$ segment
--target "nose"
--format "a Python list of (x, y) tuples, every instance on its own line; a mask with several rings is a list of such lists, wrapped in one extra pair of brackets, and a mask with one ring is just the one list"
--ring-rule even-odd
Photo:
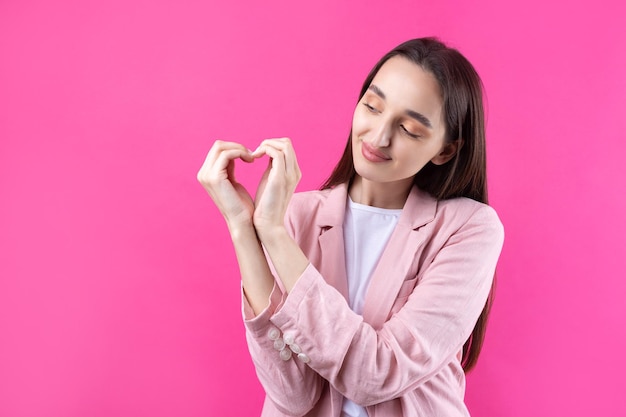
[(380, 148), (384, 148), (389, 146), (391, 141), (391, 137), (392, 131), (388, 123), (382, 122), (373, 129), (373, 134), (369, 143), (373, 146)]

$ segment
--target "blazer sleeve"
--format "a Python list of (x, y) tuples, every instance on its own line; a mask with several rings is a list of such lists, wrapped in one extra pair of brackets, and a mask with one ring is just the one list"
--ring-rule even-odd
[[(283, 346), (283, 350), (289, 351), (291, 356), (286, 360), (281, 359), (280, 351), (275, 346), (275, 338), (283, 340), (285, 335), (269, 320), (286, 300), (286, 294), (280, 281), (276, 277), (270, 298), (268, 307), (256, 316), (248, 302), (242, 288), (242, 310), (248, 347), (258, 377), (268, 397), (280, 411), (287, 415), (302, 416), (309, 412), (317, 403), (324, 388), (324, 380), (319, 374), (296, 357), (288, 345)], [(293, 238), (294, 232), (289, 217), (290, 212), (288, 211), (285, 225)], [(266, 253), (267, 260), (274, 277), (277, 276), (270, 259)]]
[(322, 377), (300, 360), (294, 360), (295, 355), (287, 345), (282, 348), (290, 352), (290, 357), (286, 360), (281, 359), (280, 350), (276, 349), (274, 343), (276, 338), (282, 340), (284, 336), (280, 331), (269, 319), (278, 306), (284, 301), (284, 296), (279, 286), (275, 284), (271, 297), (270, 304), (265, 310), (255, 317), (244, 295), (242, 295), (244, 322), (246, 329), (246, 338), (251, 357), (258, 377), (268, 397), (280, 411), (288, 415), (303, 416), (313, 408), (319, 399), (323, 389), (323, 381)]
[[(362, 317), (352, 312), (339, 292), (327, 283), (313, 265), (309, 265), (283, 302), (268, 319), (296, 344), (311, 359), (307, 365), (293, 361), (287, 364), (274, 363), (266, 368), (266, 384), (272, 376), (281, 380), (281, 384), (303, 379), (307, 385), (317, 386), (315, 375), (319, 374), (344, 396), (363, 406), (373, 405), (396, 398), (412, 390), (437, 373), (454, 358), (470, 335), (487, 299), (504, 238), (503, 228), (494, 210), (487, 206), (481, 206), (450, 236), (421, 276), (419, 282), (403, 307), (377, 330), (363, 321)], [(314, 369), (314, 375), (308, 373), (306, 368)], [(280, 370), (273, 367), (280, 364)]]

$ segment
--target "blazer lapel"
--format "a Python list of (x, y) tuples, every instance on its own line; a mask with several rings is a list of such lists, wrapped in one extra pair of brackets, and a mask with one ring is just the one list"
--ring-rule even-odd
[(345, 254), (343, 230), (343, 224), (347, 201), (347, 186), (343, 184), (337, 186), (330, 191), (326, 201), (321, 208), (317, 221), (317, 225), (322, 231), (318, 239), (320, 251), (320, 257), (313, 262), (327, 282), (339, 291), (348, 302), (349, 298), (345, 261)]
[[(414, 186), (408, 197), (397, 225), (389, 240), (373, 273), (365, 298), (363, 314), (364, 320), (378, 330), (384, 324), (396, 298), (401, 286), (407, 277), (417, 251), (424, 243), (427, 234), (419, 233), (419, 228), (433, 220), (436, 212), (437, 202), (433, 197)], [(344, 276), (345, 274), (345, 260), (344, 262)]]

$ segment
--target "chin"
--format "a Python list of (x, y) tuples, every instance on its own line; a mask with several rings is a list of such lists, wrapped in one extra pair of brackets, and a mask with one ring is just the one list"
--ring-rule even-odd
[(376, 168), (359, 166), (359, 163), (354, 163), (356, 174), (363, 180), (375, 183), (386, 183), (394, 180), (387, 176), (382, 173), (375, 169)]

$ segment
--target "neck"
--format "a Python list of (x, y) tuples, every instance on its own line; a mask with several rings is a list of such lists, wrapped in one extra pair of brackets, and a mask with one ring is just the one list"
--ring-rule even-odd
[(378, 183), (369, 181), (357, 175), (356, 175), (348, 191), (351, 199), (357, 203), (387, 209), (402, 209), (413, 185), (413, 178), (387, 183)]

